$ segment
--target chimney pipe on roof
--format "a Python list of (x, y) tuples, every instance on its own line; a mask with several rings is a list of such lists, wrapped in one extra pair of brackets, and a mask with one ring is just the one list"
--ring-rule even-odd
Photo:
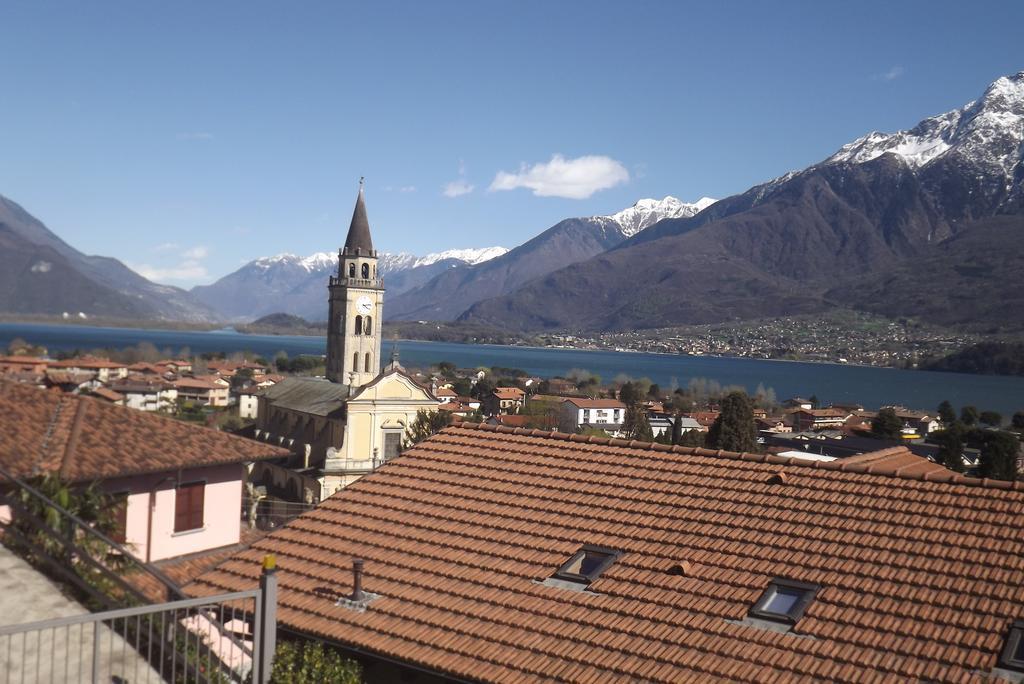
[(362, 581), (364, 562), (362, 559), (353, 559), (353, 588), (352, 593), (349, 598), (353, 601), (363, 601), (366, 597), (362, 587)]

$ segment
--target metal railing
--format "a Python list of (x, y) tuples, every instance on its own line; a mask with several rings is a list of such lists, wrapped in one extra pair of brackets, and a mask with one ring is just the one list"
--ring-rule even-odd
[(265, 581), (260, 589), (34, 622), (0, 627), (0, 682), (7, 684), (78, 681), (101, 682), (170, 682), (176, 684), (248, 681), (262, 683), (269, 682), (271, 661), (261, 656), (272, 651), (276, 638), (275, 611), (267, 602), (277, 590), (269, 591)]
[[(8, 486), (0, 490), (0, 505), (8, 506), (12, 519), (0, 523), (4, 545), (106, 612), (82, 616), (0, 627), (0, 682), (73, 681), (57, 675), (66, 671), (79, 681), (137, 681), (107, 671), (119, 646), (123, 655), (131, 644), (144, 647), (144, 653), (136, 648), (134, 665), (148, 664), (159, 680), (174, 682), (241, 682), (251, 673), (253, 682), (268, 682), (276, 638), (276, 581), (272, 557), (267, 558), (259, 589), (204, 599), (188, 599), (179, 586), (159, 569), (138, 559), (130, 550), (0, 466), (0, 474)], [(154, 581), (173, 602), (151, 605), (140, 584), (154, 585)], [(22, 496), (56, 514), (56, 520), (36, 516)], [(89, 662), (90, 679), (79, 669)], [(251, 599), (252, 606), (237, 605), (238, 600)], [(87, 643), (92, 658), (82, 656)], [(220, 601), (235, 601), (235, 605), (218, 605)], [(34, 639), (36, 655), (33, 660), (31, 648)], [(156, 629), (157, 615), (162, 625)], [(103, 660), (104, 651), (112, 657)], [(17, 652), (19, 634), (21, 653)]]

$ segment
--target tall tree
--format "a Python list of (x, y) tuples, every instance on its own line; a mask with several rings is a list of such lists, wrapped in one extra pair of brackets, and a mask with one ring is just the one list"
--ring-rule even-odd
[(1024, 411), (1016, 411), (1011, 420), (1011, 424), (1013, 428), (1020, 430), (1024, 430)]
[(981, 424), (992, 427), (999, 427), (1002, 423), (1002, 415), (995, 411), (987, 410), (982, 412), (981, 413), (979, 419)]
[(709, 448), (721, 449), (732, 451), (757, 451), (757, 432), (753, 414), (752, 402), (745, 392), (733, 391), (721, 400), (720, 414), (711, 427), (707, 435), (706, 442)]
[(956, 420), (956, 413), (952, 404), (947, 400), (943, 400), (938, 407), (938, 417), (943, 424), (947, 426), (952, 425)]
[(880, 439), (900, 440), (903, 423), (897, 415), (895, 409), (887, 407), (879, 410), (876, 416), (871, 420), (871, 431), (874, 436)]
[(418, 410), (415, 420), (408, 426), (402, 448), (408, 448), (439, 432), (444, 428), (451, 424), (452, 416), (449, 411), (436, 411)]
[(984, 477), (1005, 480), (1015, 480), (1018, 476), (1018, 470), (1017, 466), (1020, 442), (1016, 435), (1006, 432), (997, 431), (987, 433), (982, 444), (979, 462), (979, 476)]
[(619, 400), (629, 406), (636, 404), (641, 398), (641, 394), (635, 385), (631, 382), (624, 382), (619, 391)]
[(975, 406), (970, 405), (962, 407), (960, 419), (966, 426), (973, 426), (978, 423), (980, 416), (979, 410)]
[(939, 447), (937, 462), (949, 469), (958, 472), (963, 472), (964, 468), (963, 458), (964, 448), (964, 427), (959, 422), (955, 422), (945, 429), (934, 432), (930, 436)]
[(646, 414), (642, 409), (635, 404), (629, 404), (626, 410), (622, 430), (625, 438), (649, 442), (654, 441), (653, 432)]

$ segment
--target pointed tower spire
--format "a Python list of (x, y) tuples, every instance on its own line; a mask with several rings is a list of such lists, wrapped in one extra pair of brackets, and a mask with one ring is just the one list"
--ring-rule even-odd
[(363, 188), (365, 179), (361, 177), (358, 196), (343, 251), (348, 254), (354, 254), (358, 253), (368, 255), (373, 254), (373, 246), (365, 206)]

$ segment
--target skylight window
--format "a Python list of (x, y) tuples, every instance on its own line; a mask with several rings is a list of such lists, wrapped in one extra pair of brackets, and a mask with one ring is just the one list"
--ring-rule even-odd
[(999, 659), (999, 667), (1010, 669), (1017, 671), (1024, 671), (1024, 620), (1017, 620), (1012, 625), (1003, 650)]
[(772, 580), (768, 587), (750, 611), (750, 616), (757, 618), (793, 625), (799, 621), (807, 607), (811, 603), (820, 587), (814, 584), (776, 578)]
[(554, 577), (565, 581), (588, 584), (599, 577), (621, 555), (620, 551), (592, 545), (585, 545), (559, 568)]

